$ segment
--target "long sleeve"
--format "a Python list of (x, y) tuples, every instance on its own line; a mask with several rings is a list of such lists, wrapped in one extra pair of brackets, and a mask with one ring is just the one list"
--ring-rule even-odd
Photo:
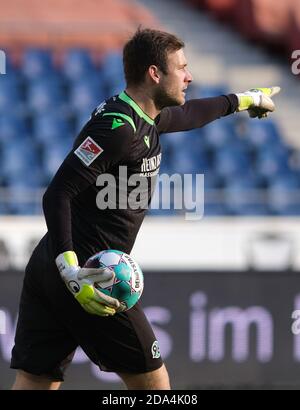
[(90, 186), (90, 182), (78, 173), (73, 170), (67, 163), (63, 163), (55, 176), (49, 186), (43, 197), (43, 208), (48, 230), (54, 250), (56, 255), (66, 251), (73, 250), (71, 216), (71, 202), (74, 197)]
[(228, 94), (230, 95), (209, 98), (189, 100), (184, 105), (176, 107), (168, 107), (163, 109), (156, 121), (159, 133), (170, 132), (187, 131), (195, 128), (199, 128), (219, 118), (230, 114), (236, 111), (238, 104), (238, 97), (234, 94)]
[(71, 210), (72, 199), (84, 191), (89, 187), (96, 182), (97, 178), (100, 174), (104, 173), (116, 165), (125, 157), (130, 149), (133, 132), (131, 126), (127, 123), (113, 130), (112, 124), (113, 118), (109, 117), (107, 120), (95, 123), (85, 128), (80, 137), (78, 142), (66, 158), (59, 169), (49, 186), (43, 198), (43, 208), (47, 226), (55, 254), (58, 255), (63, 252), (73, 250)]

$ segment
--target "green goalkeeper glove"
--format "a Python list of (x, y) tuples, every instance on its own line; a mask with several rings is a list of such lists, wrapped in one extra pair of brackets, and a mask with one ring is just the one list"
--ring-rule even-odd
[(109, 316), (114, 315), (117, 311), (121, 311), (121, 306), (118, 300), (107, 295), (95, 288), (94, 284), (101, 282), (110, 282), (114, 276), (114, 272), (107, 268), (79, 268), (78, 261), (76, 254), (72, 251), (61, 253), (56, 259), (56, 264), (61, 276), (69, 290), (80, 304), (84, 310), (91, 314), (102, 316)]
[(253, 118), (257, 117), (259, 118), (263, 118), (267, 117), (268, 113), (275, 111), (275, 105), (271, 98), (280, 92), (281, 88), (277, 86), (269, 88), (257, 88), (251, 89), (243, 93), (236, 94), (239, 101), (239, 105), (237, 111), (238, 112), (246, 110), (248, 111), (250, 117)]

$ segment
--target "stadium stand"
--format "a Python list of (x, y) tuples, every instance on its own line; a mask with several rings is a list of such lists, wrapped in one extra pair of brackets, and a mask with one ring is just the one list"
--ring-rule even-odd
[[(26, 38), (28, 46), (24, 46), (15, 59), (17, 37), (23, 29), (29, 30), (30, 13), (20, 0), (7, 3), (7, 11), (0, 18), (6, 25), (15, 10), (14, 20), (23, 19), (20, 32), (13, 32), (8, 53), (8, 74), (0, 76), (0, 187), (6, 189), (0, 200), (0, 213), (23, 214), (41, 213), (40, 205), (32, 199), (39, 196), (28, 194), (32, 190), (41, 193), (72, 146), (72, 141), (94, 108), (104, 99), (121, 91), (124, 87), (121, 56), (117, 48), (111, 48), (109, 52), (103, 53), (103, 47), (97, 54), (93, 41), (85, 48), (85, 36), (78, 46), (70, 45), (70, 37), (64, 42), (65, 50), (58, 53), (53, 41), (57, 39), (48, 26), (46, 31), (49, 35), (44, 43), (34, 37), (34, 30)], [(202, 129), (175, 135), (164, 135), (161, 139), (164, 153), (161, 172), (169, 174), (205, 173), (205, 215), (300, 215), (300, 200), (297, 194), (300, 176), (296, 161), (297, 151), (287, 146), (276, 123), (271, 120), (249, 120), (239, 114), (213, 123)], [(206, 97), (228, 93), (229, 85), (225, 82), (213, 85), (195, 84), (190, 87), (189, 98)], [(110, 15), (116, 23), (122, 14), (124, 24), (132, 25), (133, 13), (131, 9), (124, 13), (118, 6), (126, 7), (127, 2), (110, 1)], [(68, 20), (70, 24), (79, 17), (67, 7), (69, 2), (65, 0), (65, 13), (62, 23)], [(42, 24), (43, 18), (42, 8), (36, 8), (36, 1), (31, 1), (31, 8), (36, 11), (35, 19)], [(87, 1), (85, 5), (87, 19), (95, 10), (95, 2)], [(150, 23), (155, 19), (138, 6), (134, 13), (144, 13), (143, 21)], [(59, 23), (58, 16), (47, 15), (47, 24)], [(277, 192), (284, 193), (287, 201), (278, 203), (275, 199)], [(175, 214), (169, 211), (151, 209), (151, 213), (157, 215)], [(234, 0), (225, 2), (207, 2), (204, 4), (232, 5)], [(6, 45), (4, 34), (8, 31), (0, 29), (0, 41)], [(104, 7), (103, 19), (107, 18), (108, 10)], [(156, 197), (154, 203), (165, 199)]]
[(101, 4), (98, 0), (87, 0), (83, 3), (79, 0), (55, 0), (43, 3), (38, 0), (14, 0), (7, 2), (1, 1), (0, 30), (0, 44), (14, 46), (19, 48), (26, 46), (60, 48), (72, 47), (101, 48), (105, 51), (121, 47), (128, 36), (140, 23), (151, 26), (158, 26), (157, 22), (149, 11), (140, 5), (129, 0), (101, 0)]
[(290, 53), (293, 50), (300, 49), (300, 5), (298, 0), (291, 0), (275, 2), (271, 0), (186, 0), (187, 2), (196, 6), (210, 10), (218, 19), (229, 23), (247, 38), (280, 50), (285, 50)]

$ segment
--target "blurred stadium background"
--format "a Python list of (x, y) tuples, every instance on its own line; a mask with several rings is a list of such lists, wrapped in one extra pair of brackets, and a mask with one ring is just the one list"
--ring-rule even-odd
[[(282, 93), (276, 98), (277, 110), (268, 120), (250, 120), (243, 113), (222, 119), (200, 130), (162, 136), (163, 156), (161, 172), (205, 174), (205, 215), (201, 221), (185, 221), (183, 211), (151, 209), (136, 242), (133, 253), (145, 271), (146, 284), (143, 302), (147, 314), (155, 329), (175, 388), (187, 389), (226, 388), (299, 388), (300, 337), (292, 333), (292, 312), (300, 308), (300, 193), (300, 137), (299, 132), (300, 80), (292, 71), (292, 52), (300, 49), (300, 2), (296, 0), (276, 2), (269, 0), (91, 0), (26, 0), (0, 0), (0, 47), (6, 54), (6, 73), (0, 76), (0, 389), (8, 389), (15, 376), (9, 365), (24, 267), (33, 248), (45, 230), (41, 207), (41, 197), (48, 183), (72, 145), (73, 140), (93, 109), (104, 99), (124, 89), (120, 48), (139, 25), (166, 29), (182, 37), (187, 45), (186, 50), (194, 80), (188, 98), (207, 97), (262, 86), (281, 85)], [(64, 384), (65, 389), (121, 389), (121, 385), (116, 375), (99, 373), (79, 349)], [(163, 195), (154, 199), (157, 205), (164, 203)]]

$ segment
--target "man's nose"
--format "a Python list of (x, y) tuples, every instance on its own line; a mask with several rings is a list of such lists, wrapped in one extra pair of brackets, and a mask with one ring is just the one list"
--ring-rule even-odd
[(191, 75), (190, 71), (187, 71), (187, 82), (191, 83), (193, 80), (192, 73)]

